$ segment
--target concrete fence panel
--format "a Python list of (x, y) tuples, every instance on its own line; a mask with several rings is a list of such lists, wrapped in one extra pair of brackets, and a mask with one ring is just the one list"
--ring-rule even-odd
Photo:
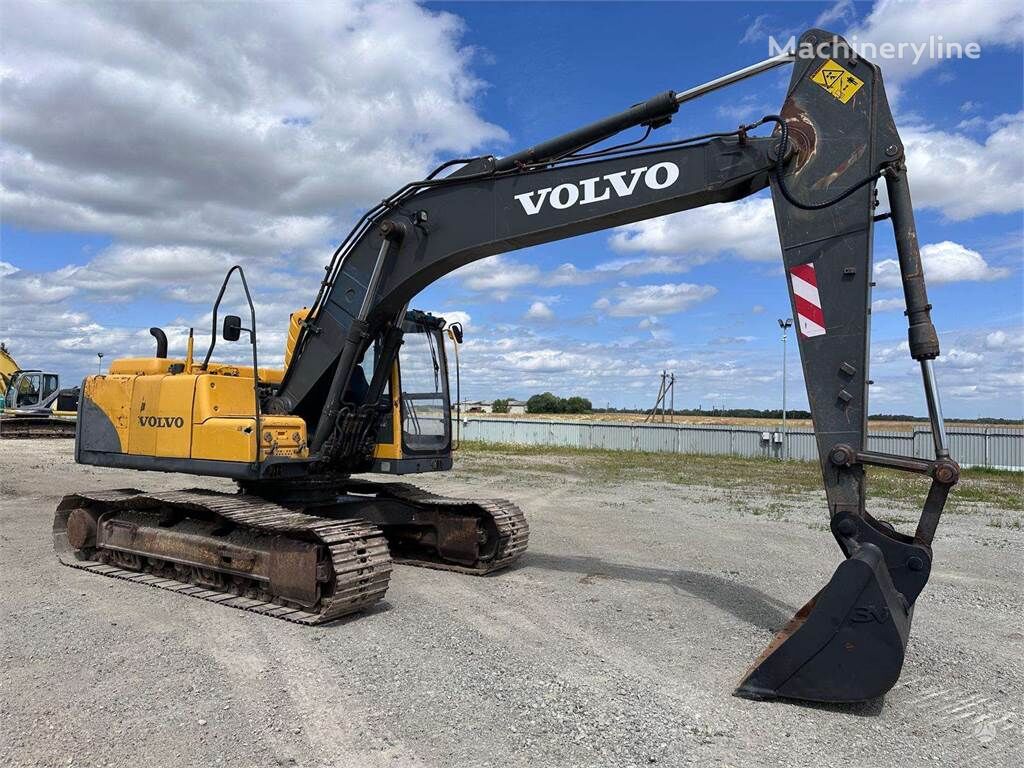
[[(488, 443), (529, 445), (547, 445), (580, 449), (599, 449), (670, 453), (781, 458), (785, 455), (794, 460), (817, 461), (818, 453), (814, 432), (806, 428), (792, 429), (783, 437), (779, 429), (721, 425), (686, 425), (521, 419), (468, 418), (459, 425), (461, 439)], [(948, 432), (952, 456), (964, 467), (986, 467), (1024, 471), (1024, 429), (999, 427), (995, 428), (950, 428)], [(912, 432), (874, 431), (869, 434), (867, 448), (873, 451), (928, 459), (934, 457), (934, 443), (929, 429), (919, 428)]]

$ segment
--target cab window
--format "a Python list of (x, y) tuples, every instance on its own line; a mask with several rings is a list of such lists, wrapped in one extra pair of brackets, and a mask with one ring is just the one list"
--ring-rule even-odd
[(399, 356), (399, 363), (401, 386), (401, 411), (404, 448), (412, 452), (433, 452), (447, 450), (450, 440), (450, 408), (448, 396), (447, 374), (440, 331), (417, 327), (411, 330), (406, 330)]
[(38, 404), (40, 400), (41, 374), (28, 374), (22, 376), (18, 382), (17, 389), (17, 407), (24, 407)]

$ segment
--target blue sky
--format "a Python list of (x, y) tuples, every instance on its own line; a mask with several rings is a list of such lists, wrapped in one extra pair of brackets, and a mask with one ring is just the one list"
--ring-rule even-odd
[[(947, 415), (1024, 417), (1022, 306), (1022, 15), (1016, 4), (839, 3), (594, 3), (268, 4), (263, 15), (224, 5), (66, 6), (55, 12), (30, 4), (8, 5), (2, 41), (2, 190), (0, 335), (23, 366), (55, 368), (72, 380), (96, 368), (96, 356), (147, 354), (149, 325), (165, 326), (178, 353), (189, 325), (206, 340), (210, 305), (226, 266), (242, 262), (256, 291), (264, 359), (280, 358), (288, 312), (312, 300), (323, 262), (359, 211), (448, 156), (512, 151), (621, 109), (669, 88), (680, 90), (767, 57), (769, 34), (781, 40), (817, 23), (866, 41), (918, 41), (933, 35), (982, 46), (978, 60), (880, 61), (905, 145), (935, 319), (944, 348), (938, 367)], [(760, 197), (492, 258), (467, 267), (427, 289), (414, 305), (466, 322), (463, 391), (469, 398), (524, 397), (545, 389), (619, 406), (649, 405), (663, 367), (677, 372), (677, 406), (778, 407), (781, 387), (778, 318), (789, 310), (768, 198)], [(924, 413), (920, 383), (904, 344), (906, 325), (892, 267), (891, 228), (876, 228), (872, 412)], [(779, 109), (789, 75), (782, 69), (685, 106), (659, 137), (684, 136), (733, 127)], [(795, 347), (791, 343), (790, 404), (805, 407)]]

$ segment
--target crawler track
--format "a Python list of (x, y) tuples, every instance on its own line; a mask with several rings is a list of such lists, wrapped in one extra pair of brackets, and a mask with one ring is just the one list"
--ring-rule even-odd
[[(107, 576), (141, 583), (228, 606), (306, 625), (321, 624), (370, 607), (385, 595), (392, 568), (386, 541), (378, 527), (360, 520), (330, 520), (292, 511), (259, 498), (242, 494), (231, 495), (199, 490), (146, 494), (131, 488), (96, 493), (65, 496), (59, 505), (54, 522), (54, 546), (61, 562), (68, 566)], [(75, 551), (68, 541), (68, 517), (78, 508), (113, 512), (141, 512), (157, 510), (172, 510), (185, 514), (211, 516), (259, 535), (278, 536), (320, 544), (327, 548), (332, 574), (315, 606), (302, 607), (264, 591), (255, 599), (251, 589), (243, 593), (213, 589), (193, 582), (168, 577), (168, 564), (146, 557), (142, 564), (143, 570), (129, 569), (94, 558), (98, 550)]]
[(74, 438), (76, 426), (74, 421), (68, 421), (41, 416), (0, 417), (0, 439), (66, 438)]
[(407, 483), (382, 483), (352, 480), (346, 483), (346, 490), (362, 494), (375, 494), (379, 497), (395, 499), (424, 509), (437, 508), (456, 508), (460, 513), (472, 516), (491, 518), (496, 528), (499, 540), (493, 556), (469, 566), (447, 562), (435, 557), (424, 556), (415, 558), (398, 555), (393, 556), (396, 563), (420, 566), (476, 575), (483, 575), (507, 567), (517, 560), (528, 548), (529, 527), (524, 514), (514, 503), (499, 499), (465, 499), (446, 497), (434, 494)]

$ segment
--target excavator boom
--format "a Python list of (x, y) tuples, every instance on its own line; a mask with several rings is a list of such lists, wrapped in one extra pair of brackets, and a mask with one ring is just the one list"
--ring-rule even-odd
[[(365, 487), (344, 477), (381, 466), (369, 461), (398, 388), (396, 369), (414, 295), (455, 269), (487, 256), (715, 203), (738, 200), (770, 188), (819, 451), (832, 531), (845, 557), (831, 580), (782, 631), (740, 682), (739, 695), (837, 702), (874, 698), (893, 686), (901, 670), (915, 600), (927, 581), (932, 559), (931, 543), (945, 500), (960, 474), (947, 446), (932, 363), (939, 353), (917, 243), (903, 148), (889, 108), (880, 71), (834, 34), (812, 29), (802, 36), (797, 51), (815, 51), (813, 56), (782, 55), (680, 93), (667, 91), (620, 113), (503, 158), (483, 157), (447, 162), (424, 180), (408, 184), (367, 213), (334, 253), (315, 301), (295, 326), (287, 369), (276, 380), (261, 382), (256, 355), (254, 310), (249, 330), (235, 317), (225, 324), (225, 339), (248, 330), (254, 351), (247, 395), (255, 401), (255, 433), (294, 435), (287, 453), (258, 451), (242, 460), (196, 461), (186, 445), (141, 456), (120, 448), (117, 435), (96, 441), (89, 435), (116, 433), (98, 400), (117, 397), (97, 384), (93, 402), (87, 382), (76, 456), (85, 463), (219, 474), (239, 479), (248, 494), (306, 510), (331, 519), (345, 514), (405, 529), (389, 539), (394, 554), (430, 541), (438, 565), (480, 571), (481, 551), (503, 565), (526, 549), (526, 520), (497, 503), (466, 514), (457, 500), (430, 500), (405, 486)], [(919, 362), (935, 441), (934, 461), (886, 455), (866, 450), (873, 224), (891, 219), (905, 292), (911, 356)], [(601, 149), (601, 142), (629, 128), (645, 127), (648, 134), (671, 121), (683, 102), (783, 64), (793, 66), (787, 96), (779, 113), (731, 131), (657, 143), (636, 141)], [(866, 511), (867, 466), (880, 465), (926, 475), (932, 484), (915, 534), (902, 534)], [(58, 534), (87, 548), (103, 533), (111, 501), (73, 499), (62, 507)], [(202, 366), (147, 362), (137, 368), (173, 375), (142, 383), (154, 393), (173, 386), (199, 392), (201, 377), (214, 375), (208, 355)], [(136, 496), (116, 501), (125, 526), (146, 518), (152, 499)], [(885, 179), (890, 211), (877, 215), (877, 182)], [(348, 497), (327, 503), (310, 495), (343, 487)], [(411, 519), (432, 521), (432, 534), (408, 530)], [(308, 586), (303, 610), (311, 610), (320, 592)], [(295, 524), (309, 547), (316, 526)], [(434, 458), (433, 470), (450, 467), (450, 456)], [(153, 525), (144, 533), (170, 546)], [(215, 505), (194, 500), (209, 518)], [(149, 551), (140, 544), (128, 560)], [(174, 379), (184, 370), (196, 380)]]

